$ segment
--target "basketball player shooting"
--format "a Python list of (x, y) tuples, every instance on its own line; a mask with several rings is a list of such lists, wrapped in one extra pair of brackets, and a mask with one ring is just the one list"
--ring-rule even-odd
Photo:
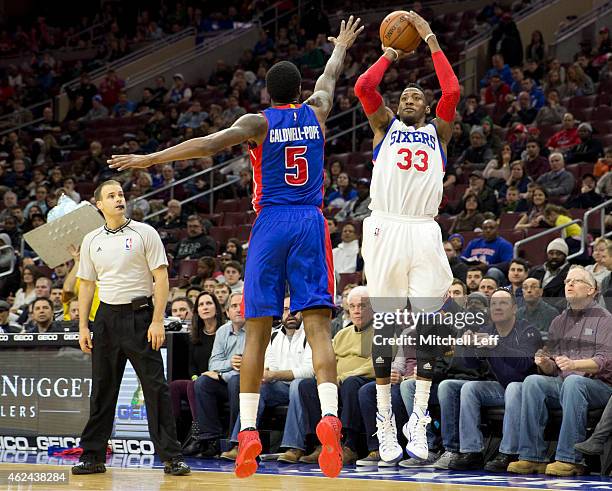
[(228, 147), (248, 142), (254, 173), (253, 206), (258, 215), (253, 227), (245, 269), (244, 310), (246, 321), (246, 339), (240, 373), (240, 420), (239, 447), (235, 470), (237, 477), (247, 477), (256, 472), (258, 456), (262, 450), (256, 423), (260, 385), (263, 374), (265, 350), (270, 340), (273, 317), (282, 317), (286, 281), (290, 288), (292, 312), (302, 311), (305, 331), (313, 353), (313, 362), (323, 417), (315, 429), (323, 449), (319, 459), (320, 468), (327, 477), (336, 477), (342, 468), (341, 423), (337, 416), (338, 404), (336, 359), (331, 342), (331, 309), (334, 305), (334, 280), (330, 236), (321, 209), (323, 201), (324, 151), (325, 122), (332, 108), (335, 85), (342, 72), (346, 53), (364, 27), (351, 16), (347, 22), (342, 21), (338, 36), (329, 38), (334, 45), (334, 50), (315, 86), (313, 95), (303, 105), (298, 103), (301, 91), (301, 75), (296, 66), (286, 60), (275, 64), (266, 74), (266, 85), (272, 101), (271, 107), (260, 114), (247, 114), (238, 119), (232, 127), (205, 137), (192, 139), (170, 148), (148, 155), (114, 155), (109, 161), (110, 167), (116, 169), (143, 168), (166, 162), (210, 156)]
[[(370, 191), (372, 215), (364, 220), (362, 249), (369, 292), (376, 312), (403, 310), (409, 298), (412, 309), (425, 313), (433, 313), (444, 307), (446, 295), (453, 278), (442, 244), (440, 228), (434, 220), (443, 194), (443, 179), (445, 172), (445, 151), (452, 134), (452, 124), (460, 94), (458, 81), (427, 22), (415, 12), (408, 12), (408, 20), (430, 48), (435, 69), (442, 91), (435, 118), (428, 124), (429, 110), (422, 87), (410, 83), (401, 94), (397, 114), (387, 107), (377, 89), (388, 67), (407, 53), (383, 45), (384, 53), (357, 81), (355, 89), (374, 133), (373, 146), (374, 168)], [(377, 388), (377, 432), (381, 460), (395, 462), (401, 460), (403, 452), (397, 440), (396, 424), (391, 405), (391, 377), (392, 347), (375, 344), (372, 349)], [(427, 409), (433, 373), (438, 355), (433, 347), (417, 346), (417, 373), (414, 409), (404, 430), (408, 441), (406, 449), (410, 456), (422, 459), (428, 458), (426, 427), (430, 420)], [(417, 339), (425, 328), (417, 323)], [(395, 326), (387, 326), (387, 338)]]

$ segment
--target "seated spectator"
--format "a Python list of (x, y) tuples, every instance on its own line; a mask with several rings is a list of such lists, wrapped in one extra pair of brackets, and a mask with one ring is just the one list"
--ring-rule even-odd
[(562, 122), (562, 129), (550, 137), (547, 142), (546, 145), (551, 152), (555, 151), (562, 152), (570, 150), (582, 141), (578, 135), (578, 130), (575, 126), (575, 118), (571, 113), (567, 112), (563, 115)]
[[(455, 161), (465, 150), (469, 145), (469, 127), (465, 121), (461, 122), (457, 121), (453, 123), (453, 130), (451, 139), (447, 146), (447, 161)], [(476, 96), (473, 96), (475, 101)]]
[(22, 307), (30, 303), (37, 298), (36, 289), (36, 282), (42, 275), (42, 274), (35, 265), (26, 265), (21, 268), (21, 286), (15, 294), (12, 303), (11, 312), (16, 314), (20, 311)]
[(528, 190), (528, 186), (532, 181), (530, 177), (525, 174), (524, 163), (518, 159), (510, 163), (510, 174), (506, 181), (498, 189), (500, 196), (506, 196), (507, 190), (510, 187), (517, 187), (519, 194), (526, 194)]
[(490, 149), (497, 155), (501, 149), (502, 145), (502, 141), (498, 134), (499, 128), (495, 126), (493, 120), (490, 116), (486, 115), (481, 119), (480, 124), (482, 127), (486, 142)]
[(22, 327), (14, 322), (9, 321), (10, 308), (10, 304), (4, 300), (0, 300), (0, 333), (19, 333), (22, 331)]
[(353, 273), (357, 271), (357, 259), (360, 247), (358, 237), (355, 226), (351, 223), (347, 223), (342, 228), (342, 241), (332, 252), (333, 256), (334, 270), (339, 280), (339, 274), (344, 273)]
[(567, 89), (565, 97), (584, 96), (593, 94), (595, 90), (593, 80), (584, 71), (578, 63), (574, 63), (567, 68), (566, 85)]
[(181, 114), (178, 120), (177, 124), (179, 128), (184, 128), (188, 127), (190, 128), (197, 129), (201, 126), (204, 121), (208, 119), (208, 113), (202, 110), (201, 103), (196, 100), (188, 109), (188, 110)]
[(556, 308), (546, 302), (542, 301), (543, 292), (540, 279), (529, 277), (522, 282), (522, 289), (524, 301), (517, 313), (517, 319), (525, 321), (538, 329), (543, 340), (547, 340), (549, 328), (553, 319), (558, 316), (559, 312)]
[(185, 224), (182, 215), (182, 205), (178, 200), (172, 199), (167, 202), (167, 211), (162, 217), (160, 221), (157, 226), (162, 229), (177, 229), (182, 228)]
[(550, 170), (549, 162), (547, 158), (541, 155), (541, 148), (539, 140), (533, 137), (529, 137), (526, 144), (526, 154), (523, 162), (525, 170), (528, 176), (535, 180)]
[(543, 226), (544, 222), (544, 210), (548, 203), (548, 197), (547, 192), (545, 189), (534, 183), (531, 189), (531, 199), (529, 196), (529, 191), (525, 200), (518, 205), (519, 210), (526, 209), (526, 213), (523, 214), (515, 226), (516, 230), (531, 228), (538, 228)]
[[(580, 266), (574, 266), (569, 272), (565, 281), (565, 294), (569, 305), (561, 315), (555, 318), (550, 326), (548, 340), (544, 348), (536, 353), (535, 360), (539, 374), (526, 377), (522, 389), (522, 404), (520, 414), (520, 424), (514, 427), (515, 433), (518, 427), (520, 460), (509, 465), (508, 472), (521, 474), (541, 473), (557, 476), (583, 475), (586, 471), (582, 455), (574, 448), (575, 444), (585, 440), (587, 415), (589, 408), (603, 408), (612, 394), (612, 380), (607, 369), (610, 363), (610, 349), (612, 345), (612, 315), (594, 302), (597, 288), (594, 278)], [(555, 408), (562, 409), (562, 421), (559, 433), (554, 464), (546, 464), (546, 451), (548, 447), (544, 439), (544, 428), (548, 419), (548, 411)]]
[(463, 359), (466, 366), (476, 368), (484, 361), (488, 364), (493, 380), (466, 381), (462, 380), (445, 380), (440, 383), (438, 391), (442, 419), (448, 418), (451, 425), (458, 426), (459, 434), (458, 448), (452, 449), (461, 452), (449, 462), (449, 470), (476, 470), (484, 467), (484, 439), (480, 428), (482, 407), (505, 407), (503, 427), (503, 437), (500, 447), (500, 452), (507, 457), (506, 466), (518, 452), (518, 433), (516, 429), (520, 414), (521, 390), (520, 384), (526, 376), (536, 372), (533, 357), (541, 345), (541, 339), (538, 331), (526, 322), (517, 319), (516, 299), (512, 293), (501, 288), (493, 293), (490, 300), (490, 311), (491, 325), (485, 325), (477, 334), (470, 331), (464, 332), (463, 339), (466, 344), (457, 350)]
[(536, 115), (538, 110), (544, 106), (545, 100), (544, 94), (541, 88), (539, 87), (534, 79), (527, 76), (522, 81), (522, 90), (528, 93), (531, 101), (531, 105), (536, 111)]
[(547, 195), (566, 199), (572, 192), (575, 185), (575, 179), (572, 173), (565, 169), (565, 163), (563, 155), (557, 152), (554, 152), (549, 155), (550, 171), (543, 174), (538, 178), (536, 182), (547, 191)]
[(596, 187), (597, 181), (594, 175), (590, 173), (582, 174), (579, 194), (569, 200), (566, 205), (569, 208), (589, 209), (596, 206), (603, 202), (603, 197), (596, 192)]
[(53, 320), (55, 321), (62, 320), (64, 316), (64, 306), (62, 301), (63, 293), (63, 285), (60, 283), (53, 283), (49, 297), (52, 302), (53, 306)]
[(600, 158), (596, 163), (593, 170), (593, 174), (595, 178), (599, 178), (603, 176), (612, 170), (612, 147), (605, 148), (605, 153), (604, 157)]
[(502, 211), (504, 213), (513, 212), (517, 211), (517, 209), (519, 202), (519, 191), (517, 187), (512, 186), (507, 188), (506, 194), (503, 202)]
[(230, 254), (232, 260), (237, 261), (241, 263), (243, 262), (243, 248), (241, 242), (236, 238), (230, 238), (227, 242), (225, 248), (226, 253)]
[(598, 140), (593, 138), (593, 127), (588, 123), (583, 122), (578, 127), (578, 135), (580, 139), (580, 143), (571, 149), (566, 155), (566, 162), (569, 164), (583, 162), (595, 163), (599, 158), (603, 156), (603, 148), (602, 143)]
[(109, 115), (109, 111), (107, 107), (102, 103), (102, 95), (95, 95), (92, 99), (92, 107), (85, 116), (81, 117), (78, 121), (83, 122), (89, 122), (100, 119), (107, 118)]
[(458, 256), (455, 250), (450, 242), (447, 241), (443, 243), (444, 249), (450, 265), (453, 277), (465, 283), (468, 267)]
[(183, 75), (179, 73), (173, 74), (173, 84), (164, 97), (164, 102), (176, 104), (189, 102), (192, 96), (192, 91), (185, 83)]
[(464, 166), (468, 169), (482, 170), (486, 165), (494, 156), (493, 152), (487, 145), (483, 130), (481, 126), (473, 126), (470, 132), (470, 145), (461, 155), (457, 160), (456, 165)]
[(550, 89), (547, 93), (547, 103), (538, 112), (535, 120), (536, 126), (540, 127), (544, 125), (552, 125), (561, 123), (564, 115), (568, 110), (560, 104), (560, 99), (558, 91), (555, 89)]
[(208, 363), (208, 370), (204, 372), (195, 380), (194, 391), (196, 398), (196, 411), (200, 432), (198, 439), (199, 452), (195, 457), (206, 458), (216, 457), (219, 453), (219, 440), (229, 433), (223, 429), (219, 413), (219, 403), (229, 401), (230, 407), (229, 429), (233, 428), (238, 418), (239, 400), (228, 396), (237, 392), (236, 388), (239, 383), (239, 374), (245, 338), (244, 319), (241, 314), (242, 294), (234, 294), (231, 298), (227, 314), (229, 321), (221, 326), (216, 332), (211, 354)]
[(474, 230), (481, 227), (484, 220), (484, 217), (480, 211), (480, 204), (476, 194), (467, 194), (463, 200), (463, 209), (455, 218), (450, 228), (449, 233), (453, 234), (459, 232), (466, 232)]
[(492, 294), (499, 288), (499, 285), (497, 279), (491, 276), (484, 276), (481, 281), (479, 285), (478, 291), (483, 294), (490, 300)]
[(243, 107), (239, 106), (239, 102), (237, 98), (231, 95), (228, 99), (227, 108), (223, 112), (221, 116), (222, 120), (223, 127), (229, 127), (239, 118), (247, 112)]
[(337, 309), (338, 313), (331, 323), (331, 335), (332, 339), (342, 329), (348, 326), (351, 322), (349, 313), (348, 302), (348, 295), (352, 289), (359, 285), (355, 283), (348, 283), (344, 288), (342, 292), (341, 303)]
[(532, 102), (528, 92), (522, 91), (516, 100), (512, 102), (504, 115), (501, 119), (500, 124), (503, 127), (510, 127), (512, 123), (519, 122), (525, 125), (529, 125), (533, 123), (538, 113), (538, 109), (532, 106)]
[[(465, 108), (462, 114), (462, 121), (464, 125), (468, 125), (468, 127), (463, 126), (464, 133), (467, 140), (470, 126), (479, 125), (482, 120), (487, 114), (486, 110), (479, 103), (479, 99), (475, 94), (467, 95)], [(467, 142), (466, 143), (465, 147), (467, 147)]]
[(525, 50), (525, 58), (528, 59), (533, 60), (539, 64), (544, 64), (546, 57), (546, 44), (543, 38), (542, 32), (538, 30), (534, 30), (531, 35), (531, 42), (527, 46)]
[(201, 219), (198, 215), (191, 215), (187, 220), (187, 233), (188, 237), (179, 242), (176, 255), (174, 259), (177, 261), (184, 259), (197, 259), (204, 256), (216, 257), (217, 243), (212, 237), (208, 236)]
[(546, 206), (544, 213), (544, 220), (552, 227), (556, 227), (568, 224), (566, 227), (561, 230), (562, 237), (563, 237), (568, 245), (570, 254), (577, 252), (580, 249), (582, 230), (580, 226), (576, 223), (569, 225), (572, 219), (569, 215), (569, 213), (565, 208), (550, 204)]
[(480, 208), (483, 213), (487, 212), (491, 212), (497, 215), (498, 211), (498, 205), (497, 198), (493, 189), (488, 186), (486, 180), (484, 179), (482, 171), (476, 170), (470, 172), (469, 177), (469, 185), (465, 192), (464, 196), (471, 194), (475, 194), (477, 197), (480, 204)]
[(510, 86), (504, 82), (502, 80), (499, 75), (495, 74), (491, 76), (489, 85), (484, 90), (484, 104), (495, 104), (501, 107), (506, 107), (508, 95), (512, 93), (511, 92)]
[(31, 327), (25, 331), (29, 333), (64, 332), (54, 321), (54, 307), (52, 301), (47, 297), (39, 297), (32, 302)]
[(552, 305), (560, 310), (565, 308), (565, 297), (564, 282), (568, 274), (570, 267), (567, 257), (569, 253), (569, 249), (567, 244), (562, 238), (558, 238), (551, 241), (547, 247), (547, 261), (542, 265), (532, 268), (528, 275), (539, 280), (543, 289), (543, 297)]
[(512, 93), (516, 96), (522, 91), (522, 82), (524, 78), (524, 72), (520, 66), (516, 66), (511, 69), (512, 78), (512, 82), (510, 85)]
[(183, 455), (193, 455), (200, 451), (199, 435), (201, 431), (198, 423), (197, 408), (195, 393), (195, 381), (209, 370), (209, 362), (212, 352), (217, 330), (225, 323), (225, 311), (221, 307), (214, 295), (203, 292), (198, 295), (195, 304), (189, 298), (185, 297), (174, 299), (173, 304), (173, 316), (187, 317), (182, 310), (175, 315), (174, 308), (175, 303), (182, 308), (183, 305), (192, 306), (188, 317), (193, 320), (190, 325), (190, 339), (188, 357), (190, 380), (173, 380), (169, 385), (173, 416), (177, 419), (181, 417), (181, 401), (187, 400), (190, 408), (192, 419), (192, 424), (190, 432), (183, 445)]
[(232, 294), (232, 290), (230, 286), (226, 283), (222, 283), (215, 286), (214, 294), (218, 299), (222, 309), (227, 310), (227, 303), (231, 294)]
[(343, 207), (334, 217), (337, 221), (354, 220), (361, 221), (366, 217), (370, 216), (371, 212), (369, 205), (371, 201), (370, 194), (370, 181), (366, 178), (360, 178), (357, 182), (357, 196), (346, 203)]
[[(340, 172), (337, 177), (336, 184), (336, 191), (329, 194), (329, 206), (332, 207), (341, 208), (345, 206), (347, 202), (356, 198), (357, 198), (357, 192), (350, 183), (349, 175), (345, 172)], [(332, 165), (332, 172), (333, 170), (333, 163)], [(332, 173), (332, 180), (333, 178), (333, 171)]]
[(486, 87), (490, 82), (492, 77), (497, 76), (503, 80), (507, 84), (512, 84), (513, 80), (512, 72), (509, 65), (504, 61), (504, 56), (500, 53), (492, 55), (491, 62), (492, 67), (489, 69), (480, 83), (482, 87)]
[(525, 125), (521, 123), (516, 123), (508, 133), (507, 139), (511, 146), (513, 154), (513, 159), (521, 159), (526, 148), (527, 142), (529, 137), (529, 133)]
[(490, 160), (487, 164), (483, 172), (483, 176), (491, 187), (497, 188), (510, 177), (510, 165), (512, 158), (512, 151), (509, 144), (504, 144), (494, 159)]
[[(336, 357), (339, 388), (339, 398), (341, 405), (339, 417), (342, 423), (344, 439), (342, 447), (344, 465), (353, 464), (357, 459), (357, 440), (363, 426), (359, 403), (358, 392), (361, 387), (375, 378), (371, 355), (371, 347), (374, 330), (372, 326), (373, 313), (366, 287), (360, 286), (352, 289), (348, 296), (349, 310), (352, 324), (338, 332), (332, 342)], [(317, 389), (317, 384), (314, 378), (302, 380), (299, 385), (300, 401), (303, 406), (306, 434), (313, 434), (315, 427), (321, 416), (320, 404)], [(320, 445), (310, 454), (299, 460), (304, 463), (316, 463), (321, 451)]]
[(608, 172), (608, 173), (602, 176), (598, 181), (596, 187), (596, 192), (602, 196), (607, 197), (612, 196), (612, 172)]
[(508, 289), (513, 293), (517, 301), (517, 306), (520, 307), (523, 305), (523, 292), (522, 287), (524, 280), (528, 278), (529, 264), (526, 260), (519, 258), (513, 258), (509, 265), (508, 272), (508, 279), (509, 285)]
[(118, 102), (113, 106), (112, 115), (113, 118), (125, 118), (131, 116), (134, 112), (136, 107), (135, 103), (129, 100), (126, 92), (123, 89), (119, 94), (118, 98)]
[(494, 220), (487, 220), (483, 223), (482, 230), (482, 238), (475, 238), (468, 244), (463, 254), (463, 258), (470, 262), (474, 262), (487, 267), (510, 261), (513, 256), (513, 248), (512, 244), (502, 237), (498, 236), (498, 223)]
[(607, 256), (606, 252), (609, 246), (612, 245), (612, 240), (600, 237), (595, 240), (593, 247), (592, 257), (595, 263), (585, 267), (586, 271), (592, 274), (597, 282), (598, 287), (598, 291), (603, 292), (602, 287), (602, 282), (610, 273), (606, 264)]
[(479, 291), (479, 287), (484, 275), (482, 271), (481, 266), (469, 266), (467, 271), (466, 278), (466, 283), (468, 290), (469, 294)]
[[(264, 365), (264, 373), (260, 391), (259, 405), (257, 412), (257, 426), (266, 407), (275, 407), (281, 405), (288, 405), (288, 410), (283, 432), (283, 438), (280, 447), (288, 449), (276, 459), (285, 463), (296, 464), (304, 454), (305, 448), (304, 420), (303, 411), (300, 401), (298, 388), (301, 381), (314, 377), (311, 348), (306, 339), (302, 321), (301, 313), (291, 314), (290, 309), (290, 298), (286, 297), (284, 303), (284, 312), (281, 326), (272, 333), (269, 345), (266, 350)], [(221, 454), (222, 459), (235, 461), (238, 453), (238, 434), (240, 430), (240, 419), (238, 418), (231, 433), (230, 442), (234, 445), (230, 450)], [(229, 396), (239, 398), (238, 392)]]
[(561, 69), (565, 70), (561, 65), (560, 70), (554, 69), (549, 70), (545, 77), (543, 87), (544, 93), (554, 89), (558, 92), (560, 98), (565, 98), (567, 93), (567, 88), (561, 75)]
[(193, 316), (194, 304), (189, 298), (185, 297), (177, 297), (172, 300), (170, 307), (170, 312), (172, 317), (176, 317), (184, 321), (186, 320), (191, 321)]
[(241, 263), (237, 261), (229, 260), (223, 267), (223, 276), (225, 279), (225, 284), (229, 286), (233, 293), (242, 293), (244, 286), (244, 282), (241, 277), (243, 270)]

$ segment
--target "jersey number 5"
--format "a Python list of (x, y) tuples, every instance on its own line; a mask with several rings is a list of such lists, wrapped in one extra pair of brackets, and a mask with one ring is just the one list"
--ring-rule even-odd
[(308, 162), (306, 158), (302, 157), (307, 151), (307, 146), (298, 146), (296, 147), (285, 147), (285, 168), (291, 172), (285, 172), (285, 179), (286, 183), (292, 186), (303, 186), (308, 180)]
[[(397, 165), (400, 169), (405, 170), (409, 170), (412, 166), (413, 155), (410, 149), (406, 148), (403, 148), (398, 151), (398, 155), (405, 154), (404, 158), (404, 162), (398, 162)], [(416, 157), (420, 158), (420, 163), (414, 163), (414, 169), (418, 171), (423, 172), (427, 171), (428, 167), (428, 155), (426, 151), (422, 150), (418, 150), (415, 154)]]

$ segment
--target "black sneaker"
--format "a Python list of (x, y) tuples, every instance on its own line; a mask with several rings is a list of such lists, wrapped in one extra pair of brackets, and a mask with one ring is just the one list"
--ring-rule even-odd
[(509, 464), (518, 460), (518, 455), (510, 455), (499, 452), (493, 459), (486, 463), (484, 470), (490, 472), (497, 473), (506, 472)]
[(77, 475), (91, 474), (100, 473), (106, 473), (106, 468), (104, 463), (85, 462), (80, 462), (73, 466), (71, 470), (72, 474)]
[(220, 452), (220, 445), (218, 440), (200, 440), (200, 452), (194, 455), (196, 458), (205, 459), (213, 458), (218, 456)]
[(463, 453), (459, 454), (452, 459), (449, 464), (449, 469), (454, 470), (479, 470), (483, 468), (484, 464), (484, 458), (483, 453), (480, 452), (476, 453)]
[(190, 467), (185, 463), (183, 459), (179, 457), (180, 458), (175, 458), (171, 460), (164, 462), (164, 474), (170, 474), (175, 476), (179, 476), (189, 474), (191, 471)]

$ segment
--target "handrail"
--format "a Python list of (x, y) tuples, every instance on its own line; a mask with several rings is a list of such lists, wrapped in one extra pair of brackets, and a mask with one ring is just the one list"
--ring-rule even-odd
[(90, 31), (92, 32), (91, 40), (93, 41), (95, 38), (93, 35), (94, 30), (97, 29), (103, 29), (105, 28), (105, 24), (103, 22), (99, 22), (95, 24), (78, 32), (70, 36), (66, 39), (66, 43), (67, 43), (73, 39), (82, 37), (82, 36)]
[(34, 109), (40, 106), (46, 107), (47, 106), (53, 107), (53, 99), (50, 98), (33, 104), (27, 107), (23, 108), (19, 111), (14, 111), (0, 116), (0, 123), (5, 120), (11, 119), (15, 114), (17, 112), (26, 111), (30, 111), (33, 115)]
[[(196, 34), (196, 29), (193, 27), (189, 27), (177, 33), (164, 37), (159, 40), (152, 43), (117, 60), (89, 73), (90, 78), (93, 79), (100, 77), (110, 69), (117, 69), (136, 60), (138, 60), (147, 55), (155, 52), (167, 46), (180, 40)], [(67, 88), (71, 88), (79, 82), (81, 78), (77, 78), (65, 83), (61, 86), (60, 93), (65, 92)]]
[(581, 240), (585, 245), (587, 241), (588, 229), (588, 220), (591, 215), (600, 210), (600, 237), (607, 237), (612, 236), (612, 231), (605, 233), (605, 217), (606, 215), (605, 210), (608, 206), (612, 206), (612, 198), (603, 203), (586, 211), (584, 215), (584, 222), (587, 226), (583, 227)]
[(604, 15), (608, 11), (612, 9), (612, 1), (607, 1), (606, 3), (601, 5), (595, 9), (588, 12), (578, 17), (569, 24), (563, 27), (556, 33), (556, 37), (553, 45), (556, 45), (571, 37), (589, 25), (595, 22)]
[[(578, 218), (571, 221), (562, 225), (557, 226), (553, 228), (547, 229), (541, 232), (534, 235), (518, 241), (514, 244), (513, 251), (513, 257), (516, 258), (518, 257), (518, 249), (524, 244), (540, 238), (553, 233), (560, 231), (571, 225), (579, 223), (584, 223), (582, 219)], [(569, 259), (576, 257), (582, 254), (585, 249), (585, 245), (582, 240), (581, 248), (578, 252), (571, 255), (566, 258)], [(583, 230), (585, 228), (583, 225)]]
[(14, 248), (10, 245), (6, 245), (0, 246), (0, 252), (6, 250), (10, 250), (11, 252), (11, 257), (12, 255), (10, 267), (8, 271), (0, 272), (0, 278), (11, 275), (14, 272), (15, 268), (16, 260), (16, 256)]

